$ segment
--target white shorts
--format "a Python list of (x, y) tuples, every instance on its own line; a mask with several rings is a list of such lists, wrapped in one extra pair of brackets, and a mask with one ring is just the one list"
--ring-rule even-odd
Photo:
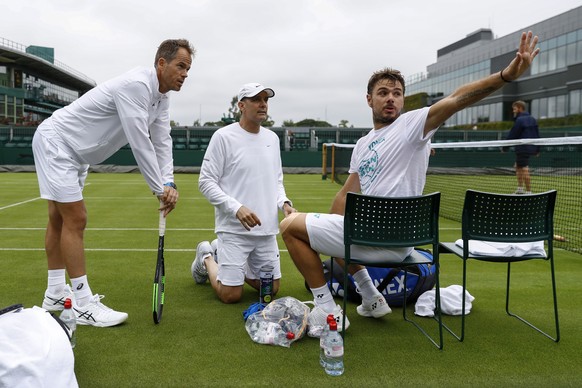
[(273, 279), (281, 279), (280, 258), (276, 235), (264, 236), (251, 236), (229, 233), (217, 233), (218, 243), (217, 249), (218, 267), (217, 279), (224, 285), (229, 286), (242, 286), (245, 282), (245, 277), (249, 279), (260, 279), (260, 268), (268, 264), (273, 266)]
[[(336, 214), (307, 213), (306, 218), (306, 226), (309, 237), (311, 248), (323, 255), (339, 258), (345, 258), (344, 231), (344, 217)], [(370, 261), (383, 261), (402, 262), (413, 250), (413, 248), (386, 248), (352, 245), (351, 250), (351, 254), (352, 258)]]
[(41, 198), (58, 202), (67, 203), (79, 201), (83, 199), (82, 192), (88, 172), (89, 165), (80, 163), (76, 161), (70, 148), (65, 144), (57, 133), (47, 125), (41, 129), (42, 123), (35, 133), (32, 144), (36, 171), (40, 192)]

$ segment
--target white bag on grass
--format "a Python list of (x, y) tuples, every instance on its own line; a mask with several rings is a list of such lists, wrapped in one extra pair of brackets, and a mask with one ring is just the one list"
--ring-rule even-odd
[(18, 388), (42, 387), (77, 388), (78, 384), (74, 372), (74, 355), (67, 335), (56, 319), (51, 316), (46, 310), (36, 307), (17, 310), (0, 315), (0, 387)]

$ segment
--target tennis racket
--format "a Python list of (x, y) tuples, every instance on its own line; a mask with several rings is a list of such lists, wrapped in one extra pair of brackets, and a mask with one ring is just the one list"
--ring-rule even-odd
[(165, 280), (164, 248), (164, 239), (166, 224), (166, 219), (163, 214), (163, 211), (160, 211), (159, 222), (159, 235), (157, 257), (157, 261), (154, 280), (153, 291), (153, 319), (155, 324), (157, 324), (161, 321), (164, 302)]

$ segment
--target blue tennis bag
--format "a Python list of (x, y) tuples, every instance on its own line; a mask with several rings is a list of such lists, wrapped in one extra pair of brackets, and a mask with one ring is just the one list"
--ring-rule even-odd
[[(422, 293), (431, 289), (435, 286), (436, 280), (435, 274), (436, 268), (433, 264), (421, 264), (408, 267), (408, 273), (406, 277), (406, 286), (404, 283), (404, 271), (397, 268), (366, 267), (375, 286), (384, 296), (390, 306), (403, 306), (404, 292), (406, 291), (407, 304), (414, 303)], [(334, 262), (333, 267), (333, 275), (331, 272), (331, 259), (323, 261), (324, 272), (328, 285), (332, 293), (332, 295), (343, 298), (343, 292), (344, 272), (342, 266)], [(357, 293), (354, 281), (351, 275), (348, 275), (348, 300), (358, 304), (361, 303), (361, 295)], [(432, 260), (432, 252), (425, 250), (416, 248), (417, 251)]]

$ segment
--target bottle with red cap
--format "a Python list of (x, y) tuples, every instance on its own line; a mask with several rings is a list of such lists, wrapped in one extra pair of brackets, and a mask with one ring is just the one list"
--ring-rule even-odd
[(330, 322), (335, 321), (335, 319), (333, 314), (329, 314), (326, 319), (326, 323), (320, 337), (320, 365), (325, 368), (326, 364), (326, 359), (324, 343), (326, 337), (329, 332), (329, 326)]
[(343, 375), (344, 369), (343, 357), (344, 353), (343, 339), (337, 330), (337, 323), (334, 319), (329, 325), (329, 331), (326, 336), (324, 342), (324, 347), (326, 359), (325, 367), (325, 371), (328, 375), (335, 376)]
[(60, 316), (60, 320), (67, 326), (68, 330), (69, 337), (72, 349), (76, 347), (76, 318), (75, 314), (73, 310), (72, 302), (70, 298), (66, 298), (64, 305), (64, 309)]

